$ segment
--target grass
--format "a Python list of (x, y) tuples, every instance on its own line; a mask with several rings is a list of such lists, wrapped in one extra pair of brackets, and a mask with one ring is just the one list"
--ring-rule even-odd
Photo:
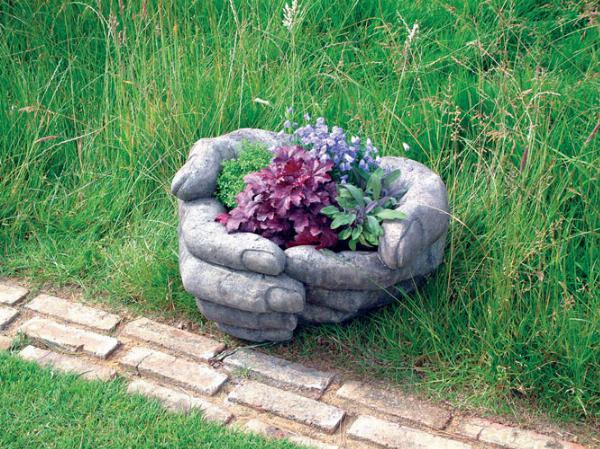
[[(371, 138), (388, 154), (403, 154), (403, 141), (412, 147), (407, 155), (436, 169), (448, 185), (453, 214), (445, 264), (420, 293), (347, 325), (303, 330), (291, 346), (279, 348), (308, 358), (318, 349), (320, 359), (344, 362), (359, 371), (411, 385), (428, 394), (467, 407), (483, 407), (512, 415), (522, 408), (559, 420), (597, 425), (600, 419), (600, 245), (599, 138), (592, 133), (600, 118), (600, 41), (594, 1), (493, 0), (489, 1), (327, 0), (300, 1), (303, 13), (292, 34), (281, 23), (284, 1), (261, 2), (257, 0), (178, 1), (167, 8), (154, 0), (134, 2), (49, 0), (0, 3), (0, 205), (0, 274), (81, 286), (90, 297), (102, 293), (103, 300), (165, 315), (182, 314), (201, 322), (191, 297), (183, 292), (177, 270), (175, 202), (169, 194), (169, 182), (195, 139), (247, 126), (280, 129), (288, 104)], [(414, 23), (420, 24), (413, 40), (407, 39)]]
[(138, 395), (126, 394), (124, 381), (118, 380), (107, 383), (82, 381), (73, 375), (58, 374), (5, 353), (0, 353), (0, 427), (0, 446), (5, 449), (30, 448), (55, 448), (64, 449), (77, 448), (154, 449), (163, 448), (174, 449), (196, 447), (222, 449), (257, 449), (296, 448), (297, 446), (282, 441), (268, 442), (260, 437), (233, 431), (224, 427), (204, 421), (198, 411), (186, 415), (169, 413), (157, 402)]

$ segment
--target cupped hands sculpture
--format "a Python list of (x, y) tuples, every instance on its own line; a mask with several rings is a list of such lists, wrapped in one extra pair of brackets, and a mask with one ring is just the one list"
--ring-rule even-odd
[(274, 243), (256, 234), (244, 232), (228, 233), (224, 226), (214, 220), (226, 209), (213, 197), (222, 161), (235, 158), (243, 141), (258, 142), (271, 146), (288, 145), (290, 136), (257, 129), (241, 129), (219, 137), (201, 139), (194, 144), (187, 161), (172, 180), (172, 192), (179, 200), (179, 241), (180, 269), (184, 288), (195, 297), (199, 309), (208, 319), (216, 322), (222, 331), (239, 338), (254, 341), (283, 341), (290, 340), (299, 321), (314, 323), (335, 323), (347, 320), (367, 310), (394, 301), (395, 285), (409, 292), (428, 274), (435, 270), (442, 261), (448, 225), (448, 202), (446, 188), (440, 177), (420, 163), (400, 157), (382, 157), (382, 168), (400, 169), (401, 175), (394, 186), (403, 194), (396, 208), (406, 214), (406, 220), (385, 222), (377, 251), (344, 251), (318, 250), (311, 246), (297, 246), (284, 250)]

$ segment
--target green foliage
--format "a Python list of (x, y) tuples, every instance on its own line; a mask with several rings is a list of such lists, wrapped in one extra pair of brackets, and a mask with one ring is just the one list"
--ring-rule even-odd
[(201, 412), (195, 411), (185, 414), (168, 412), (159, 402), (140, 395), (126, 394), (127, 383), (120, 379), (109, 382), (88, 382), (75, 375), (60, 374), (0, 351), (0, 446), (4, 449), (26, 449), (35, 448), (58, 449), (92, 448), (97, 449), (177, 449), (200, 448), (239, 449), (293, 449), (299, 447), (284, 441), (270, 442), (261, 437), (244, 433), (204, 420)]
[[(0, 275), (28, 278), (30, 282), (80, 286), (87, 297), (162, 315), (183, 315), (205, 326), (192, 297), (184, 292), (178, 272), (176, 200), (168, 193), (172, 177), (184, 162), (192, 141), (245, 127), (279, 130), (286, 106), (326, 118), (352, 134), (370, 136), (387, 155), (412, 157), (437, 171), (448, 186), (452, 215), (445, 262), (420, 292), (343, 326), (306, 327), (285, 350), (338, 363), (372, 376), (384, 377), (468, 408), (484, 407), (518, 417), (523, 409), (533, 414), (597, 425), (600, 415), (600, 214), (600, 137), (590, 138), (600, 115), (600, 38), (594, 1), (469, 0), (416, 2), (407, 0), (310, 0), (292, 38), (281, 24), (283, 0), (140, 2), (22, 0), (0, 2), (0, 226)], [(420, 26), (411, 41), (405, 24)]]
[(351, 250), (357, 250), (357, 244), (367, 247), (378, 247), (379, 239), (383, 234), (381, 223), (385, 220), (400, 220), (406, 218), (405, 214), (393, 209), (397, 202), (397, 194), (391, 189), (392, 183), (400, 177), (400, 171), (396, 170), (387, 174), (380, 168), (369, 174), (365, 173), (366, 188), (364, 190), (351, 184), (338, 184), (338, 195), (336, 199), (338, 206), (332, 205), (322, 208), (321, 213), (332, 218), (331, 229), (339, 229), (338, 236), (341, 240), (349, 240), (348, 244)]
[(245, 141), (242, 142), (239, 155), (237, 159), (227, 160), (222, 163), (222, 167), (217, 180), (217, 185), (216, 198), (229, 209), (234, 209), (237, 205), (236, 197), (245, 187), (244, 176), (250, 173), (258, 171), (268, 165), (273, 158), (273, 154), (262, 145)]

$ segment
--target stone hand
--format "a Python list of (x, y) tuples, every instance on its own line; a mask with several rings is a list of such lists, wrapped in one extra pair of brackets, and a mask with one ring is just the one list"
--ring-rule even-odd
[[(382, 239), (379, 252), (343, 252), (319, 251), (309, 246), (290, 248), (284, 252), (273, 242), (251, 233), (228, 234), (224, 226), (214, 221), (217, 215), (225, 211), (223, 206), (212, 198), (222, 160), (236, 157), (240, 141), (257, 141), (272, 145), (289, 143), (287, 137), (261, 130), (244, 129), (213, 139), (202, 139), (195, 144), (188, 160), (172, 181), (172, 191), (179, 199), (180, 223), (179, 230), (181, 275), (185, 289), (195, 297), (200, 310), (209, 319), (215, 321), (223, 331), (237, 337), (254, 341), (283, 341), (291, 338), (299, 318), (308, 322), (340, 322), (371, 308), (393, 301), (394, 286), (400, 285), (406, 292), (441, 263), (448, 219), (440, 220), (439, 210), (447, 211), (447, 201), (442, 181), (421, 164), (399, 158), (383, 158), (385, 164), (403, 170), (398, 186), (405, 194), (398, 207), (408, 214), (406, 222), (383, 223), (386, 234)], [(423, 236), (415, 231), (422, 228)]]
[(241, 142), (245, 141), (262, 143), (268, 146), (284, 144), (288, 142), (288, 136), (258, 129), (241, 129), (215, 138), (204, 138), (197, 141), (192, 148), (185, 164), (176, 174), (171, 185), (171, 192), (181, 200), (186, 201), (211, 197), (214, 192), (221, 164), (225, 160), (232, 159), (237, 156)]
[(215, 217), (225, 210), (221, 204), (212, 198), (222, 161), (236, 157), (242, 141), (259, 142), (268, 146), (287, 143), (287, 138), (268, 131), (253, 129), (242, 129), (219, 137), (201, 139), (194, 144), (187, 162), (178, 172), (172, 181), (172, 193), (179, 198), (180, 223), (179, 230), (180, 252), (180, 269), (185, 289), (195, 297), (200, 310), (209, 319), (217, 322), (219, 327), (225, 332), (244, 339), (259, 341), (266, 340), (277, 341), (290, 339), (297, 324), (297, 313), (304, 309), (305, 291), (301, 283), (290, 278), (282, 273), (285, 265), (285, 255), (277, 245), (257, 235), (249, 233), (228, 234), (223, 225), (215, 222)]
[(448, 227), (448, 203), (446, 189), (440, 177), (418, 162), (398, 157), (383, 157), (382, 167), (401, 170), (401, 176), (393, 187), (403, 194), (397, 208), (406, 213), (407, 219), (400, 221), (387, 221), (383, 223), (385, 235), (381, 238), (378, 252), (362, 252), (344, 251), (337, 254), (327, 250), (318, 251), (308, 246), (286, 249), (286, 273), (305, 284), (307, 304), (300, 316), (304, 321), (318, 323), (344, 321), (364, 311), (393, 301), (399, 294), (395, 286), (408, 293), (442, 262), (446, 235)]
[(215, 199), (202, 199), (188, 202), (180, 202), (180, 269), (184, 288), (195, 297), (200, 310), (207, 318), (216, 322), (221, 330), (237, 337), (254, 341), (282, 341), (290, 339), (297, 324), (297, 314), (305, 308), (305, 289), (301, 283), (284, 274), (285, 254), (276, 244), (255, 234), (249, 233), (228, 234), (224, 226), (214, 221), (217, 215), (225, 211), (224, 207)]
[(380, 239), (378, 252), (382, 261), (390, 268), (399, 268), (408, 266), (419, 256), (437, 244), (442, 246), (442, 251), (449, 223), (449, 211), (447, 191), (443, 182), (439, 176), (425, 166), (413, 160), (397, 157), (382, 157), (381, 164), (382, 168), (400, 169), (401, 175), (393, 187), (399, 190), (403, 195), (396, 209), (406, 213), (407, 219), (399, 221), (388, 221), (383, 223), (384, 234)]

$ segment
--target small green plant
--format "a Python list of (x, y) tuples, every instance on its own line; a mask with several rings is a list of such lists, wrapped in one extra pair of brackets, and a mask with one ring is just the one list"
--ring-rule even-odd
[(368, 247), (378, 246), (379, 237), (383, 235), (383, 230), (381, 223), (385, 220), (398, 220), (406, 218), (405, 214), (392, 208), (397, 204), (398, 193), (391, 185), (400, 177), (400, 171), (396, 170), (386, 174), (383, 169), (379, 168), (369, 175), (364, 190), (351, 184), (342, 184), (338, 186), (337, 206), (331, 205), (322, 209), (321, 213), (332, 218), (331, 229), (341, 228), (338, 237), (342, 240), (349, 240), (348, 244), (351, 250), (356, 250), (358, 244)]
[(17, 352), (29, 345), (31, 344), (31, 341), (29, 337), (19, 330), (18, 332), (12, 341), (10, 346), (9, 351), (13, 352)]
[(227, 160), (222, 163), (222, 168), (217, 180), (217, 185), (216, 198), (229, 209), (233, 209), (237, 206), (236, 197), (245, 187), (244, 176), (250, 173), (258, 171), (268, 165), (273, 158), (273, 154), (262, 145), (245, 141), (242, 142), (240, 151), (237, 159)]

